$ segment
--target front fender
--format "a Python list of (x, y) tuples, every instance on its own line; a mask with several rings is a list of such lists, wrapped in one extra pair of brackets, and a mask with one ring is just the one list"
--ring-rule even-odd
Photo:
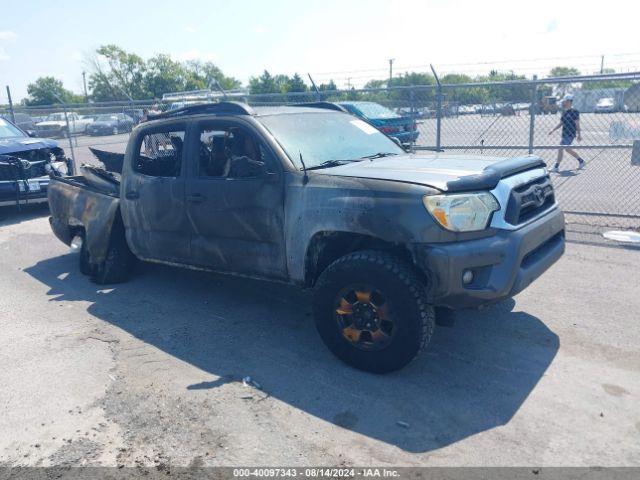
[(426, 211), (421, 200), (423, 195), (434, 192), (433, 189), (419, 185), (385, 181), (323, 175), (309, 175), (309, 181), (304, 185), (300, 174), (292, 173), (287, 175), (287, 190), (285, 212), (285, 236), (287, 248), (287, 266), (290, 279), (295, 282), (303, 282), (305, 275), (305, 261), (307, 249), (313, 237), (319, 233), (336, 232), (358, 234), (379, 239), (387, 243), (406, 244), (422, 241), (426, 238), (437, 238), (441, 229), (436, 226)]

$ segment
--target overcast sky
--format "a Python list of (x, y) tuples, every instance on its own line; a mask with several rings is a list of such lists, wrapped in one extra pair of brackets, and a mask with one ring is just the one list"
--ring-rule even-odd
[(7, 2), (2, 6), (0, 16), (0, 104), (7, 100), (4, 85), (10, 85), (15, 102), (26, 95), (26, 85), (40, 76), (51, 75), (63, 81), (66, 88), (82, 93), (82, 70), (88, 70), (86, 59), (101, 45), (112, 43), (146, 58), (158, 53), (168, 53), (178, 60), (197, 59), (214, 61), (227, 75), (234, 76), (246, 84), (250, 76), (257, 76), (265, 69), (273, 73), (312, 75), (318, 84), (333, 78), (338, 86), (361, 85), (371, 78), (385, 78), (388, 74), (388, 59), (394, 58), (394, 73), (407, 70), (426, 71), (431, 62), (440, 73), (455, 72), (486, 74), (491, 68), (544, 77), (553, 65), (577, 66), (585, 74), (599, 70), (601, 55), (605, 55), (605, 66), (621, 71), (640, 70), (640, 42), (637, 37), (640, 2), (612, 0), (606, 2), (543, 0), (521, 2), (418, 0), (245, 0), (241, 1), (153, 0), (56, 1), (24, 0)]

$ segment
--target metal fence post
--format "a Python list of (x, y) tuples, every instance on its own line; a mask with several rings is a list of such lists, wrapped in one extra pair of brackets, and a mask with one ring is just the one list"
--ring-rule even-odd
[[(529, 136), (528, 151), (529, 155), (533, 153), (534, 140), (535, 124), (535, 120), (537, 105), (537, 85), (538, 84), (534, 83), (532, 91), (533, 91), (530, 108)], [(537, 75), (533, 75), (533, 81), (537, 80)]]
[(437, 99), (436, 122), (436, 149), (440, 151), (441, 145), (441, 130), (442, 108), (442, 86), (434, 68), (431, 64), (430, 66), (437, 84), (436, 93)]
[(71, 138), (70, 127), (67, 112), (66, 103), (56, 94), (52, 92), (54, 97), (62, 104), (64, 113), (67, 130), (67, 135), (69, 143), (73, 165), (73, 169), (71, 169), (75, 171), (75, 158), (72, 139)]
[(6, 89), (8, 98), (10, 114), (12, 122), (15, 124), (15, 117), (13, 107), (12, 99), (10, 89), (8, 85), (7, 84)]

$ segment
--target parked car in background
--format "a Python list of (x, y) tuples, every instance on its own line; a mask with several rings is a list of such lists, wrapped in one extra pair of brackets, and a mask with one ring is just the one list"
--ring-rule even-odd
[[(36, 123), (36, 130), (39, 137), (63, 137), (67, 135), (67, 132), (71, 134), (76, 134), (85, 133), (87, 126), (94, 120), (82, 117), (75, 112), (67, 112), (66, 117), (64, 112), (62, 112), (49, 114), (43, 122)], [(67, 119), (68, 121), (68, 128), (67, 125)]]
[(36, 128), (34, 119), (27, 114), (23, 113), (14, 113), (14, 121), (12, 121), (11, 115), (8, 113), (0, 116), (6, 120), (10, 121), (21, 129), (26, 132), (35, 132)]
[(55, 140), (32, 137), (6, 119), (0, 118), (0, 206), (46, 202), (50, 175), (63, 176), (73, 173), (73, 163), (66, 156)]
[(529, 103), (523, 102), (519, 102), (517, 103), (513, 103), (512, 105), (515, 110), (515, 111), (519, 112), (520, 111), (529, 111), (531, 104)]
[(612, 113), (616, 111), (615, 106), (614, 99), (610, 97), (606, 97), (598, 100), (595, 107), (595, 113)]
[(133, 109), (124, 109), (124, 114), (130, 117), (134, 121), (134, 125), (138, 125), (144, 116), (144, 114), (143, 109), (137, 108)]
[(408, 116), (402, 116), (379, 104), (374, 102), (354, 101), (352, 102), (339, 102), (338, 104), (349, 112), (365, 120), (369, 123), (377, 128), (383, 133), (389, 136), (397, 139), (402, 143), (409, 143), (415, 141), (419, 135), (415, 118)]
[(130, 117), (122, 113), (115, 114), (109, 114), (99, 115), (87, 128), (87, 135), (116, 135), (125, 132), (130, 132), (135, 124), (134, 120)]
[(460, 105), (458, 108), (458, 114), (461, 115), (475, 114), (476, 113), (476, 109), (474, 106), (470, 105)]

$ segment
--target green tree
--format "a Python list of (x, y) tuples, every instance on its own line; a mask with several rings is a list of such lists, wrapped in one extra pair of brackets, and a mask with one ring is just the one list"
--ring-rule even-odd
[(295, 73), (294, 76), (289, 79), (288, 90), (290, 92), (304, 92), (308, 91), (308, 87), (304, 81), (298, 73)]
[[(557, 66), (552, 68), (549, 74), (550, 77), (561, 77), (576, 76), (580, 75), (579, 70), (573, 67)], [(572, 91), (574, 88), (579, 87), (579, 84), (560, 83), (553, 86), (554, 95), (563, 96), (567, 93)]]
[(165, 54), (160, 54), (146, 61), (144, 80), (144, 91), (149, 93), (154, 98), (160, 98), (165, 93), (183, 91), (187, 89), (187, 81), (189, 74), (185, 67), (178, 62), (172, 60), (170, 56)]
[(106, 45), (97, 49), (96, 56), (91, 62), (93, 71), (89, 78), (89, 87), (95, 100), (101, 101), (110, 100), (126, 100), (129, 95), (134, 99), (141, 99), (148, 98), (149, 94), (144, 88), (144, 81), (146, 70), (146, 64), (140, 56), (127, 52), (115, 45)]
[(580, 71), (573, 67), (560, 66), (556, 66), (551, 69), (549, 73), (549, 77), (556, 77), (575, 76), (580, 76)]
[(189, 90), (213, 88), (212, 84), (217, 81), (224, 90), (231, 90), (241, 87), (241, 82), (235, 78), (225, 76), (219, 67), (212, 63), (195, 60), (182, 63), (175, 61), (167, 54), (159, 54), (146, 61), (136, 54), (128, 52), (115, 45), (105, 45), (97, 49), (95, 57), (90, 61), (92, 69), (89, 79), (89, 85), (93, 98), (98, 101), (119, 100), (127, 100), (129, 95), (134, 99), (160, 98), (165, 93)]
[[(511, 102), (516, 103), (529, 102), (532, 94), (531, 85), (524, 83), (519, 84), (515, 81), (526, 79), (524, 75), (519, 75), (512, 71), (508, 72), (500, 72), (493, 69), (488, 76), (479, 76), (475, 78), (475, 82), (515, 82), (511, 85), (494, 85), (487, 87), (477, 87), (481, 89), (477, 92), (483, 99), (483, 103)], [(481, 102), (472, 102), (476, 104)]]
[(251, 77), (249, 81), (249, 89), (251, 94), (259, 94), (276, 93), (280, 93), (280, 91), (273, 76), (265, 69), (263, 73), (260, 77)]
[(62, 82), (54, 77), (47, 76), (45, 77), (39, 77), (35, 82), (28, 85), (27, 90), (29, 97), (26, 102), (27, 105), (52, 105), (60, 102), (56, 99), (56, 95), (65, 102), (70, 103), (76, 100), (75, 96), (70, 91), (65, 89)]
[(338, 89), (334, 81), (331, 79), (328, 84), (322, 83), (318, 86), (318, 90), (323, 91), (337, 91)]
[(377, 79), (372, 79), (367, 82), (364, 86), (365, 89), (383, 88), (387, 86), (388, 82), (388, 79), (383, 80)]
[(289, 88), (290, 78), (286, 75), (282, 74), (278, 74), (273, 76), (273, 79), (276, 86), (277, 92), (281, 93), (285, 93), (288, 92)]
[[(446, 100), (459, 103), (460, 104), (479, 104), (484, 103), (488, 100), (489, 93), (488, 89), (479, 87), (460, 87), (445, 89)], [(474, 83), (474, 79), (468, 75), (464, 74), (448, 74), (441, 77), (441, 82), (445, 85), (468, 84)]]
[(237, 78), (225, 76), (221, 69), (211, 62), (202, 62), (198, 60), (190, 60), (184, 65), (188, 75), (185, 87), (187, 90), (204, 89), (211, 87), (216, 80), (224, 90), (231, 90), (240, 88), (242, 84)]

